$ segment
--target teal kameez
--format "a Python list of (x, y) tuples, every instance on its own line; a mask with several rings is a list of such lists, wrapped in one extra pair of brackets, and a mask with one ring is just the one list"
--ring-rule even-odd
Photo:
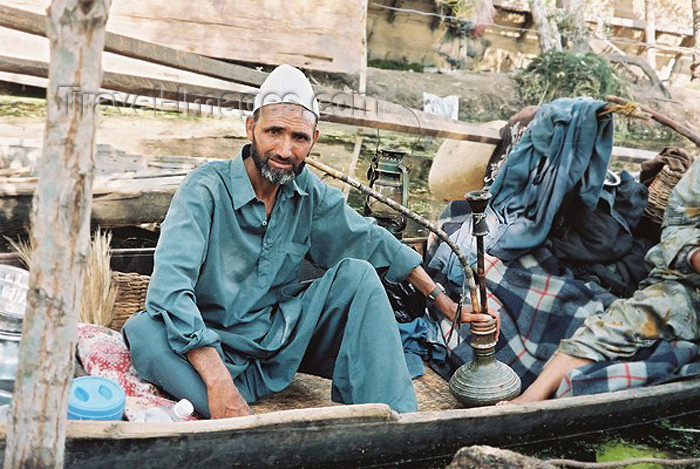
[[(189, 398), (201, 414), (209, 415), (204, 383), (184, 355), (196, 347), (215, 346), (244, 398), (250, 403), (287, 387), (298, 369), (333, 379), (332, 398), (341, 403), (383, 402), (400, 412), (416, 411), (416, 401), (392, 310), (376, 271), (393, 283), (402, 280), (421, 262), (421, 257), (371, 220), (362, 217), (346, 205), (340, 192), (323, 183), (306, 168), (292, 183), (280, 187), (271, 216), (267, 219), (264, 204), (257, 199), (243, 163), (249, 151), (248, 144), (230, 161), (209, 163), (190, 173), (174, 197), (163, 227), (155, 256), (155, 266), (148, 292), (146, 311), (134, 316), (123, 328), (137, 372), (178, 398)], [(304, 257), (328, 271), (313, 282), (298, 282)]]

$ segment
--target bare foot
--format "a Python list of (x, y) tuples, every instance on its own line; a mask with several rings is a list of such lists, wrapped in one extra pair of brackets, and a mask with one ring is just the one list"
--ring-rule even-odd
[(532, 392), (525, 391), (524, 393), (517, 397), (510, 400), (504, 400), (499, 402), (495, 404), (496, 406), (519, 405), (534, 402), (539, 402), (547, 399), (543, 397)]
[(545, 397), (539, 396), (532, 393), (525, 392), (521, 395), (517, 397), (510, 401), (506, 401), (510, 404), (518, 404), (518, 405), (535, 402), (539, 402), (548, 399)]
[(519, 405), (547, 400), (552, 396), (564, 377), (571, 370), (592, 363), (592, 360), (574, 357), (558, 351), (546, 365), (536, 380), (519, 396), (509, 401), (501, 401), (496, 404), (498, 406), (510, 405), (514, 404)]

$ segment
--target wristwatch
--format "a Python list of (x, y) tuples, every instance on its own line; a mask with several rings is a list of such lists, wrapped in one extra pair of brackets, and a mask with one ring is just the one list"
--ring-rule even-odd
[(436, 285), (432, 291), (427, 295), (427, 298), (433, 301), (435, 301), (438, 296), (443, 293), (445, 293), (445, 289), (440, 283), (436, 283)]

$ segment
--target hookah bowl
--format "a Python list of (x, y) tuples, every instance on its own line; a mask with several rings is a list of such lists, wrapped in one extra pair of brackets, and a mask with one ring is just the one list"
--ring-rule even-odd
[(475, 322), (470, 326), (473, 337), (471, 344), (475, 357), (472, 362), (462, 365), (453, 375), (449, 383), (449, 388), (452, 394), (466, 407), (474, 407), (492, 405), (500, 401), (512, 399), (520, 394), (521, 386), (521, 380), (510, 367), (495, 359), (495, 339), (496, 325), (495, 320), (484, 322)]

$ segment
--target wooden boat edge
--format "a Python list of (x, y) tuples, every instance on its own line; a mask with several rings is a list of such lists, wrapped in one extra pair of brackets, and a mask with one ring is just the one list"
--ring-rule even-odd
[[(700, 400), (700, 378), (647, 387), (592, 395), (571, 397), (515, 406), (493, 406), (478, 408), (397, 414), (384, 404), (360, 404), (317, 408), (285, 410), (246, 417), (188, 422), (151, 424), (132, 422), (68, 421), (67, 438), (72, 439), (143, 439), (214, 433), (235, 433), (274, 427), (292, 427), (302, 425), (324, 425), (344, 424), (351, 425), (377, 423), (405, 425), (462, 421), (481, 419), (493, 419), (505, 416), (527, 419), (539, 414), (549, 414), (556, 411), (592, 408), (601, 405), (610, 406), (635, 400), (657, 400), (663, 397), (678, 396), (677, 400), (685, 398), (688, 393), (696, 394)], [(0, 422), (0, 440), (6, 437), (6, 424)]]

